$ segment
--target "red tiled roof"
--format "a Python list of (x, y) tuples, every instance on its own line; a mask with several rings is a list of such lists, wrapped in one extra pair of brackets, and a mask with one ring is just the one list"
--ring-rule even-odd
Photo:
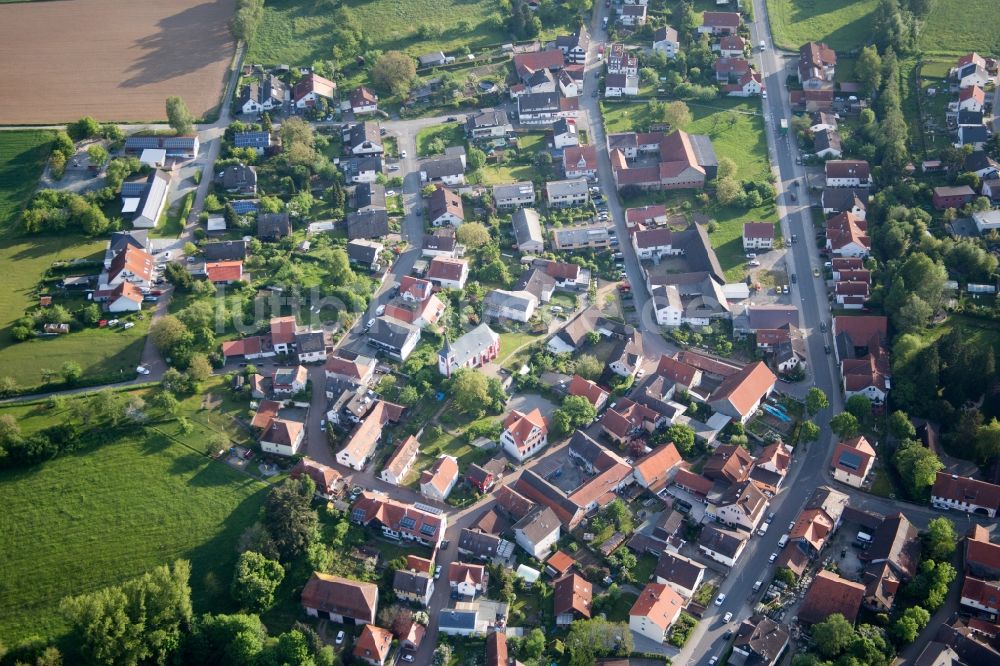
[[(862, 477), (869, 471), (871, 463), (877, 454), (864, 436), (858, 436), (850, 440), (839, 442), (835, 449), (831, 461), (831, 467), (853, 476)], [(851, 464), (845, 464), (842, 459), (845, 453), (858, 458), (860, 463), (855, 467)]]
[(712, 488), (713, 482), (707, 478), (683, 468), (677, 470), (674, 479), (674, 484), (681, 486), (701, 495), (706, 496)]
[(966, 574), (961, 593), (961, 597), (965, 599), (969, 599), (978, 603), (995, 612), (1000, 609), (1000, 585), (995, 582), (982, 580)]
[(996, 544), (989, 541), (989, 533), (981, 534), (978, 532), (970, 535), (967, 541), (966, 554), (966, 562), (969, 564), (977, 564), (992, 569), (1000, 570), (1000, 544)]
[(574, 375), (567, 389), (567, 393), (572, 396), (580, 396), (584, 397), (598, 410), (608, 398), (609, 393), (591, 380), (585, 379), (578, 375)]
[(243, 275), (243, 261), (224, 261), (216, 262), (206, 263), (205, 268), (208, 280), (213, 283), (226, 282), (232, 282), (242, 279)]
[(845, 211), (828, 219), (826, 223), (826, 236), (831, 248), (835, 250), (841, 249), (852, 242), (862, 248), (869, 249), (871, 242), (867, 232), (867, 222), (857, 217), (849, 211)]
[(296, 320), (294, 316), (285, 316), (281, 317), (272, 318), (270, 322), (272, 344), (293, 344), (296, 331)]
[(634, 467), (636, 472), (641, 474), (650, 487), (658, 485), (660, 481), (665, 480), (671, 470), (683, 460), (674, 443), (671, 442), (662, 446), (636, 461)]
[(743, 224), (743, 238), (773, 240), (775, 232), (775, 225), (771, 223), (761, 222), (747, 222)]
[(986, 482), (950, 474), (943, 472), (938, 472), (932, 490), (932, 496), (996, 509), (1000, 509), (1000, 486)]
[(706, 11), (703, 15), (703, 26), (710, 27), (728, 27), (734, 29), (738, 28), (741, 22), (740, 14), (736, 12), (724, 12)]
[(656, 374), (661, 375), (673, 382), (689, 387), (693, 386), (695, 378), (699, 371), (696, 367), (680, 361), (673, 357), (662, 355), (657, 366)]
[(466, 582), (477, 587), (482, 586), (485, 574), (485, 568), (483, 565), (458, 562), (452, 562), (449, 568), (448, 579), (450, 583), (459, 583)]
[(125, 249), (118, 253), (112, 260), (108, 270), (108, 281), (114, 281), (121, 272), (126, 271), (147, 282), (153, 274), (154, 261), (151, 255), (144, 250), (133, 245), (126, 245)]
[(431, 262), (427, 275), (429, 278), (456, 281), (460, 280), (467, 264), (465, 260), (446, 258), (448, 257), (434, 257)]
[(629, 611), (630, 616), (645, 617), (665, 631), (670, 627), (679, 615), (685, 604), (684, 599), (676, 592), (666, 584), (648, 583)]
[(625, 214), (626, 221), (629, 226), (637, 224), (644, 224), (657, 218), (666, 218), (667, 209), (665, 205), (661, 204), (626, 209)]
[(270, 428), (271, 422), (278, 414), (281, 405), (278, 401), (262, 400), (259, 404), (256, 412), (251, 422), (252, 427), (265, 430)]
[(301, 592), (301, 604), (306, 607), (346, 614), (362, 621), (374, 621), (378, 590), (375, 584), (356, 581), (332, 575), (314, 572)]
[(774, 385), (777, 378), (763, 362), (759, 361), (746, 367), (725, 379), (711, 397), (712, 402), (723, 400), (728, 400), (740, 414), (746, 415), (754, 406)]
[(870, 175), (870, 169), (868, 161), (858, 160), (830, 160), (825, 163), (825, 173), (827, 178), (858, 178), (863, 181), (869, 179)]
[(866, 589), (862, 584), (846, 580), (829, 571), (822, 570), (816, 576), (805, 596), (799, 611), (799, 619), (810, 624), (825, 621), (831, 614), (840, 613), (851, 623), (855, 621)]
[(438, 458), (431, 468), (422, 472), (420, 481), (421, 485), (428, 484), (432, 485), (437, 491), (443, 494), (451, 483), (458, 475), (458, 465), (456, 459), (451, 456), (444, 455)]
[(559, 550), (550, 557), (545, 563), (547, 567), (551, 567), (557, 574), (564, 574), (571, 569), (575, 562), (572, 557), (568, 555), (565, 551)]
[(585, 145), (583, 146), (569, 146), (564, 149), (563, 156), (563, 163), (564, 167), (567, 171), (576, 170), (597, 170), (597, 155), (596, 146), (592, 145)]
[(387, 657), (391, 647), (393, 636), (390, 631), (371, 624), (365, 624), (355, 643), (355, 647), (353, 651), (354, 656), (364, 660), (376, 661), (380, 663), (384, 662)]
[(569, 574), (555, 581), (553, 597), (554, 605), (554, 612), (556, 616), (574, 612), (585, 618), (590, 618), (591, 614), (592, 590), (592, 584), (583, 578), (575, 574)]
[(537, 408), (528, 413), (523, 413), (516, 410), (512, 410), (505, 419), (504, 424), (505, 431), (509, 432), (516, 445), (520, 447), (524, 445), (534, 428), (540, 429), (543, 433), (547, 433), (547, 428), (545, 419), (539, 409)]
[(559, 69), (563, 67), (564, 63), (564, 56), (560, 50), (556, 49), (516, 54), (513, 58), (515, 69), (520, 77), (523, 78), (532, 72), (542, 69)]
[(733, 483), (739, 483), (746, 480), (753, 465), (753, 458), (743, 447), (734, 445), (720, 445), (712, 454), (703, 467), (703, 475), (710, 479), (721, 479)]

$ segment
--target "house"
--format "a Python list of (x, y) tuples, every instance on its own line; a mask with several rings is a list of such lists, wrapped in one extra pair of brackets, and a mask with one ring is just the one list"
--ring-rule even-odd
[(547, 79), (541, 84), (536, 83), (536, 88), (551, 87), (553, 91), (525, 92), (517, 97), (518, 117), (521, 124), (551, 124), (560, 118), (575, 117), (579, 106), (576, 98), (565, 98), (555, 91), (555, 81), (553, 77), (550, 83)]
[(361, 582), (314, 571), (304, 588), (300, 596), (301, 603), (308, 616), (329, 620), (336, 623), (350, 625), (373, 624), (376, 618), (378, 603), (378, 586), (372, 583)]
[(386, 352), (393, 358), (401, 361), (405, 361), (419, 342), (420, 336), (420, 328), (405, 322), (386, 317), (377, 317), (374, 325), (368, 333), (368, 343)]
[(745, 424), (756, 412), (762, 400), (772, 393), (777, 378), (764, 363), (759, 361), (745, 367), (737, 373), (726, 378), (712, 395), (708, 404), (716, 411), (731, 417)]
[(552, 129), (553, 137), (553, 147), (558, 150), (579, 145), (579, 136), (576, 121), (573, 119), (562, 118), (555, 122)]
[(874, 532), (872, 541), (868, 549), (861, 554), (861, 559), (872, 565), (886, 565), (890, 567), (897, 581), (909, 581), (917, 575), (920, 558), (921, 543), (918, 530), (902, 513), (898, 512), (885, 518)]
[(525, 83), (535, 73), (542, 70), (559, 71), (565, 66), (565, 57), (562, 51), (558, 49), (546, 49), (539, 51), (531, 51), (515, 54), (513, 60), (515, 72), (520, 80)]
[(147, 149), (164, 149), (168, 157), (181, 157), (192, 158), (196, 156), (200, 147), (198, 135), (174, 136), (154, 136), (132, 135), (125, 138), (124, 151), (129, 154), (140, 154)]
[(500, 437), (500, 443), (505, 452), (517, 461), (522, 462), (536, 453), (547, 444), (547, 423), (540, 410), (537, 408), (525, 414), (517, 410), (511, 410), (506, 417), (503, 425), (504, 429)]
[(582, 377), (578, 375), (574, 375), (567, 388), (567, 394), (571, 396), (578, 396), (583, 397), (599, 412), (605, 405), (609, 397), (609, 393), (598, 385), (593, 381)]
[(340, 159), (339, 165), (345, 179), (349, 183), (370, 184), (376, 182), (379, 175), (383, 170), (382, 156), (378, 154), (369, 154), (360, 156)]
[(390, 539), (397, 540), (414, 541), (433, 548), (439, 547), (447, 528), (447, 515), (443, 513), (420, 504), (408, 505), (393, 499), (384, 494), (365, 490), (351, 508), (350, 519), (354, 523), (370, 527), (380, 527), (383, 535)]
[(374, 121), (365, 121), (350, 125), (344, 132), (343, 139), (346, 153), (353, 156), (380, 155), (384, 153), (384, 148), (381, 137), (380, 125)]
[(300, 109), (311, 108), (316, 106), (321, 98), (330, 103), (334, 97), (337, 83), (313, 73), (305, 75), (293, 88), (291, 99), (295, 106)]
[(591, 618), (592, 590), (592, 584), (575, 573), (570, 573), (554, 581), (553, 586), (553, 610), (556, 617), (556, 626), (561, 627), (569, 625), (576, 619), (587, 619)]
[(548, 181), (545, 186), (547, 203), (551, 207), (575, 207), (585, 205), (589, 200), (589, 189), (586, 179), (582, 178)]
[(632, 327), (628, 327), (624, 334), (619, 337), (607, 360), (608, 369), (622, 377), (634, 377), (645, 359), (643, 351), (643, 345), (641, 333)]
[(858, 436), (849, 440), (838, 443), (831, 460), (831, 471), (835, 480), (857, 488), (862, 487), (873, 467), (876, 456), (875, 450), (864, 436)]
[(839, 125), (837, 116), (832, 114), (821, 111), (818, 111), (811, 114), (811, 124), (809, 128), (810, 132), (815, 133), (826, 130), (837, 130)]
[(438, 256), (431, 260), (427, 273), (426, 278), (437, 286), (443, 289), (463, 289), (469, 274), (468, 262), (462, 259), (454, 259)]
[(973, 525), (967, 535), (965, 551), (965, 565), (968, 573), (982, 579), (991, 580), (1000, 580), (1000, 544), (990, 542), (989, 530), (980, 525)]
[(129, 312), (140, 312), (144, 296), (140, 288), (131, 282), (124, 281), (112, 288), (105, 298), (104, 305), (105, 310), (112, 313)]
[(649, 228), (650, 227), (657, 227), (666, 225), (668, 220), (666, 206), (662, 204), (656, 204), (633, 208), (629, 208), (625, 210), (625, 218), (626, 226), (629, 230), (639, 227)]
[(839, 525), (844, 511), (850, 499), (847, 495), (826, 486), (821, 486), (815, 490), (798, 516), (789, 534), (790, 544), (801, 553), (808, 557), (814, 557), (822, 551), (831, 535)]
[(476, 463), (472, 463), (468, 466), (465, 477), (468, 482), (482, 493), (486, 493), (490, 491), (499, 480), (502, 479), (506, 468), (506, 463), (503, 459), (498, 457), (482, 465)]
[(170, 172), (155, 169), (149, 174), (144, 185), (138, 182), (138, 187), (130, 188), (126, 186), (132, 183), (126, 183), (122, 185), (123, 214), (131, 214), (131, 223), (135, 229), (150, 229), (156, 227), (166, 207), (171, 179)]
[(735, 445), (721, 445), (715, 449), (709, 459), (705, 462), (702, 472), (706, 478), (723, 481), (728, 484), (740, 484), (748, 478), (754, 462), (752, 457), (745, 448)]
[(832, 113), (834, 109), (834, 89), (815, 90), (807, 89), (805, 90), (793, 90), (789, 91), (789, 102), (793, 112), (808, 113), (823, 112)]
[(327, 356), (325, 367), (325, 375), (327, 379), (344, 383), (350, 386), (369, 386), (374, 376), (377, 361), (373, 358), (351, 352), (342, 348)]
[(464, 222), (464, 210), (462, 200), (460, 196), (443, 185), (438, 183), (428, 199), (428, 213), (427, 217), (433, 226), (441, 226), (446, 225), (457, 226)]
[(351, 212), (345, 217), (348, 237), (350, 240), (380, 238), (390, 234), (390, 228), (387, 211), (369, 208), (363, 211)]
[(706, 567), (695, 561), (676, 553), (665, 551), (659, 557), (654, 573), (656, 582), (668, 586), (678, 594), (686, 598), (692, 598), (704, 579)]
[(729, 58), (739, 58), (744, 56), (747, 45), (743, 38), (736, 34), (731, 34), (727, 35), (723, 35), (719, 40), (712, 48), (719, 52), (720, 57)]
[(567, 179), (587, 178), (592, 180), (596, 179), (598, 166), (596, 146), (592, 145), (584, 146), (571, 146), (564, 149), (563, 154), (563, 168)]
[(417, 58), (419, 67), (423, 68), (430, 67), (437, 67), (447, 63), (448, 59), (442, 51), (438, 51), (421, 55)]
[(336, 455), (336, 461), (343, 466), (359, 471), (363, 470), (371, 458), (382, 436), (384, 425), (391, 421), (398, 421), (402, 408), (380, 400), (376, 400), (367, 416), (354, 430), (349, 436), (345, 445)]
[(716, 80), (722, 82), (728, 82), (738, 80), (750, 71), (750, 63), (742, 57), (738, 58), (731, 58), (723, 57), (717, 59), (713, 66), (715, 73)]
[(579, 26), (574, 32), (568, 35), (561, 35), (556, 38), (555, 45), (564, 55), (566, 62), (570, 63), (585, 64), (586, 57), (590, 42), (590, 36), (585, 24)]
[(458, 480), (458, 462), (453, 456), (442, 455), (435, 462), (431, 468), (422, 472), (420, 479), (420, 493), (426, 497), (442, 502), (446, 500)]
[(741, 17), (738, 12), (718, 12), (708, 11), (703, 13), (703, 22), (697, 29), (699, 34), (706, 34), (718, 36), (733, 34), (737, 33), (742, 23)]
[(530, 320), (538, 306), (540, 300), (535, 295), (527, 291), (512, 291), (496, 289), (489, 292), (483, 300), (483, 318), (504, 319), (525, 323)]
[(257, 175), (255, 167), (241, 164), (236, 164), (228, 167), (223, 171), (221, 180), (223, 188), (228, 192), (248, 195), (256, 193), (257, 185)]
[(484, 109), (479, 112), (468, 115), (465, 122), (465, 130), (467, 137), (475, 139), (505, 137), (514, 130), (504, 109)]
[(1000, 173), (996, 172), (992, 172), (981, 180), (982, 184), (981, 194), (989, 199), (991, 204), (996, 205), (1000, 202)]
[(768, 505), (767, 497), (757, 484), (749, 480), (732, 485), (719, 496), (711, 497), (708, 512), (716, 517), (719, 522), (731, 526), (739, 527), (752, 532), (756, 529), (765, 516)]
[(449, 584), (452, 590), (462, 598), (473, 599), (479, 594), (484, 593), (487, 585), (487, 576), (484, 565), (478, 564), (470, 564), (459, 562), (451, 562), (449, 569)]
[(495, 204), (499, 208), (515, 208), (533, 205), (535, 201), (535, 192), (534, 187), (530, 181), (525, 181), (516, 183), (503, 185), (493, 185), (492, 192)]
[(749, 70), (737, 79), (736, 83), (728, 84), (722, 88), (730, 97), (748, 97), (762, 94), (765, 88), (761, 77), (755, 70)]
[(834, 130), (823, 130), (813, 135), (814, 153), (817, 157), (824, 158), (841, 158), (843, 154), (840, 133)]
[(985, 94), (983, 88), (977, 85), (973, 85), (960, 89), (958, 100), (958, 107), (959, 111), (965, 111), (982, 112), (985, 104)]
[(294, 343), (294, 337), (297, 330), (296, 320), (294, 316), (274, 317), (269, 321), (271, 339), (271, 343), (276, 353), (289, 353)]
[(365, 624), (354, 644), (353, 654), (355, 658), (371, 666), (384, 666), (392, 646), (393, 636), (392, 632), (372, 624)]
[(552, 508), (545, 506), (537, 506), (517, 522), (513, 527), (516, 543), (533, 557), (541, 560), (550, 552), (551, 546), (557, 542), (560, 535), (561, 523)]
[(867, 257), (871, 247), (871, 239), (868, 233), (868, 226), (866, 220), (857, 218), (850, 212), (844, 211), (826, 220), (826, 247), (832, 255), (844, 257)]
[[(570, 530), (574, 529), (584, 517), (589, 509), (531, 470), (525, 470), (517, 481), (513, 485), (513, 489), (527, 502), (529, 510), (533, 505), (551, 508), (557, 519)], [(601, 455), (600, 466), (592, 469), (602, 473), (590, 480), (598, 479), (608, 470), (614, 471), (618, 466), (619, 457), (608, 451), (608, 455)], [(586, 489), (590, 486), (589, 482), (582, 485), (581, 490)], [(599, 491), (613, 493), (609, 487)]]
[(380, 473), (379, 478), (387, 483), (394, 485), (400, 485), (414, 463), (419, 452), (419, 441), (412, 435), (401, 442)]
[(347, 247), (348, 258), (350, 262), (364, 267), (369, 270), (373, 271), (378, 270), (380, 257), (385, 248), (382, 243), (365, 239), (356, 239), (349, 241)]
[(283, 394), (288, 395), (292, 395), (298, 393), (306, 388), (306, 384), (308, 380), (308, 371), (304, 366), (300, 365), (293, 368), (279, 368), (275, 370), (272, 380), (272, 390), (277, 395)]
[(445, 305), (438, 296), (432, 293), (432, 283), (405, 275), (400, 284), (400, 295), (386, 304), (385, 317), (399, 320), (422, 329), (439, 321), (445, 311)]
[(270, 427), (260, 436), (260, 450), (266, 453), (271, 453), (281, 456), (293, 456), (298, 453), (306, 432), (305, 425), (297, 421), (290, 421), (283, 419), (272, 419)]
[(976, 195), (975, 191), (968, 185), (960, 186), (946, 186), (934, 187), (933, 192), (932, 200), (934, 207), (938, 210), (944, 210), (950, 208), (958, 209), (970, 203), (975, 199)]
[(963, 89), (975, 86), (982, 88), (991, 82), (991, 78), (984, 66), (975, 62), (971, 62), (952, 70), (952, 78), (957, 80), (959, 88)]
[(397, 598), (409, 602), (419, 604), (425, 607), (430, 606), (430, 600), (434, 590), (434, 580), (428, 573), (404, 570), (396, 570), (393, 579), (393, 591)]
[(591, 274), (589, 270), (581, 268), (578, 264), (536, 258), (532, 264), (554, 279), (557, 288), (572, 291), (580, 291), (589, 287)]
[(512, 214), (512, 224), (517, 250), (523, 253), (540, 253), (544, 251), (544, 237), (538, 212), (531, 208), (520, 208)]
[(303, 331), (296, 334), (295, 339), (295, 346), (299, 363), (311, 363), (326, 360), (328, 350), (332, 350), (332, 346), (328, 334), (320, 330), (318, 331)]
[(624, 74), (634, 76), (638, 74), (638, 58), (634, 51), (627, 50), (624, 43), (616, 42), (609, 45), (606, 53), (607, 57), (606, 67), (608, 74)]
[(952, 509), (978, 515), (994, 518), (1000, 508), (1000, 486), (986, 482), (937, 471), (936, 479), (931, 491), (931, 504), (935, 508), (948, 510)]
[[(717, 173), (718, 161), (709, 137), (702, 135), (693, 135), (677, 130), (668, 135), (658, 132), (642, 134), (633, 133), (609, 134), (607, 140), (616, 186), (619, 190), (629, 185), (644, 189), (703, 189), (705, 180), (714, 178)], [(636, 158), (641, 154), (658, 154), (658, 164), (654, 166), (633, 166), (627, 162)]]
[(244, 240), (227, 240), (228, 241), (205, 242), (200, 247), (202, 257), (207, 261), (242, 261), (248, 256), (248, 242)]
[(859, 611), (865, 592), (865, 586), (860, 583), (847, 580), (830, 571), (824, 569), (818, 572), (806, 593), (798, 612), (799, 621), (808, 625), (819, 623), (825, 620), (834, 613), (840, 613), (853, 625)]
[(280, 213), (259, 213), (257, 216), (257, 238), (264, 241), (276, 241), (288, 236), (291, 234), (291, 223), (287, 212)]
[(639, 94), (639, 78), (637, 75), (615, 74), (608, 74), (605, 79), (605, 97), (635, 96)]
[(623, 26), (642, 26), (646, 24), (647, 18), (647, 9), (646, 5), (634, 4), (627, 4), (622, 6), (619, 21)]
[[(972, 146), (976, 150), (982, 150), (990, 138), (991, 134), (989, 129), (983, 125), (959, 125), (957, 132), (957, 138), (956, 147), (968, 145)], [(970, 112), (960, 112), (964, 114)]]
[(500, 348), (500, 336), (484, 323), (469, 331), (453, 342), (446, 336), (444, 346), (439, 353), (439, 372), (448, 378), (456, 371), (463, 368), (476, 368), (484, 366), (493, 360), (498, 356)]
[(837, 187), (868, 188), (872, 184), (869, 165), (867, 161), (859, 160), (830, 160), (824, 163), (825, 175), (825, 187)]
[(815, 90), (831, 87), (834, 80), (837, 57), (836, 52), (824, 43), (808, 42), (800, 48), (797, 72), (799, 82), (805, 90)]
[(230, 285), (243, 279), (243, 261), (220, 261), (218, 262), (206, 262), (204, 269), (206, 273), (207, 280), (214, 284)]
[(821, 203), (824, 215), (832, 215), (847, 212), (852, 214), (857, 220), (864, 221), (866, 217), (866, 211), (869, 195), (867, 190), (863, 189), (837, 188), (825, 188), (821, 196)]
[(963, 583), (960, 595), (960, 604), (985, 615), (995, 622), (1000, 614), (1000, 583), (993, 581), (986, 581), (967, 574)]
[(994, 174), (1000, 171), (1000, 164), (987, 155), (985, 151), (979, 150), (975, 150), (965, 157), (960, 172), (973, 172), (981, 178), (986, 179), (990, 174)]
[(360, 86), (351, 91), (349, 98), (349, 102), (351, 110), (355, 115), (359, 115), (376, 112), (378, 109), (378, 95), (371, 90), (364, 86)]
[(788, 630), (782, 625), (761, 614), (756, 614), (742, 621), (736, 633), (732, 648), (734, 652), (729, 661), (736, 663), (751, 664), (755, 666), (776, 666), (788, 645), (790, 638)]
[(634, 436), (653, 432), (662, 422), (662, 417), (655, 411), (641, 403), (635, 402), (627, 398), (623, 398), (616, 402), (615, 407), (609, 408), (601, 420), (602, 431), (610, 438), (620, 444), (627, 444)]
[(674, 443), (671, 442), (658, 448), (636, 461), (634, 465), (634, 478), (639, 485), (653, 492), (657, 492), (667, 485), (675, 467), (681, 463), (682, 459)]
[(685, 603), (682, 597), (669, 586), (659, 583), (648, 583), (634, 603), (629, 612), (629, 630), (662, 644), (668, 637), (670, 628), (679, 617)]
[(698, 539), (698, 547), (701, 552), (710, 558), (728, 567), (732, 568), (742, 553), (750, 537), (747, 532), (728, 530), (710, 525), (704, 527)]
[(316, 487), (316, 495), (321, 498), (331, 500), (343, 490), (345, 482), (340, 473), (333, 468), (306, 457), (297, 462), (290, 474), (291, 478), (296, 479), (304, 474), (312, 479)]
[(653, 51), (663, 53), (667, 58), (674, 59), (679, 52), (680, 48), (677, 30), (668, 26), (663, 26), (654, 30), (652, 47)]
[(148, 236), (148, 231), (142, 230), (131, 230), (127, 231), (112, 232), (111, 238), (105, 251), (104, 260), (104, 268), (109, 270), (113, 259), (127, 247), (131, 246), (138, 250), (142, 250), (148, 254), (150, 250), (150, 240)]
[(555, 579), (559, 579), (568, 574), (577, 562), (566, 551), (560, 550), (552, 554), (545, 562), (545, 572)]
[(996, 208), (991, 210), (973, 213), (972, 218), (979, 233), (984, 234), (996, 229), (1000, 229), (1000, 212)]
[(773, 248), (775, 229), (775, 224), (764, 222), (745, 222), (743, 226), (742, 240), (744, 250), (769, 250)]
[(429, 158), (421, 162), (420, 169), (421, 182), (439, 182), (450, 186), (461, 185), (465, 184), (465, 156), (450, 156), (446, 155), (438, 157)]
[(509, 662), (508, 652), (506, 638), (506, 633), (498, 631), (494, 631), (487, 636), (486, 645), (486, 666), (508, 666)]
[(564, 227), (552, 229), (553, 239), (553, 249), (560, 251), (570, 251), (584, 249), (592, 249), (606, 248), (611, 245), (611, 237), (608, 226), (602, 225), (591, 225)]
[(435, 229), (430, 233), (425, 233), (423, 237), (423, 246), (421, 251), (421, 255), (430, 257), (441, 256), (455, 259), (457, 247), (454, 228), (446, 227), (444, 228)]
[(834, 317), (833, 328), (835, 346), (834, 350), (840, 362), (845, 394), (849, 397), (856, 394), (862, 394), (869, 398), (875, 405), (883, 404), (890, 387), (890, 366), (887, 345), (887, 326), (885, 317), (867, 316), (857, 317)]

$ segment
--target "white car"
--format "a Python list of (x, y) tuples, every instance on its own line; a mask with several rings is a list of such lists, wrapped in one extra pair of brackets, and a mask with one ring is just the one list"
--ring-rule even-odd
[(434, 575), (434, 579), (436, 580), (440, 578), (442, 570), (442, 566), (441, 565), (437, 565), (435, 569)]
[(554, 313), (562, 313), (564, 309), (560, 306), (550, 306), (550, 311)]
[(762, 90), (761, 97), (762, 95), (762, 99), (766, 100), (767, 98), (767, 94), (766, 90)]
[(385, 304), (380, 304), (376, 309), (376, 316), (380, 316), (384, 314), (386, 308)]
[(345, 638), (345, 632), (341, 629), (336, 636), (335, 642), (337, 645), (341, 645), (344, 642)]
[(778, 552), (773, 552), (769, 557), (769, 562), (773, 563), (778, 557)]
[(144, 366), (139, 366), (136, 368), (136, 372), (143, 375), (147, 375), (150, 374), (150, 370)]
[(403, 158), (406, 158), (407, 156), (407, 151), (404, 150), (400, 152), (400, 156)]
[(397, 193), (393, 190), (387, 190), (386, 192), (386, 196), (395, 196), (396, 194)]
[(389, 165), (388, 170), (391, 171), (397, 171), (400, 169), (399, 165), (398, 165), (392, 164), (394, 165)]
[(728, 623), (732, 620), (733, 614), (732, 612), (726, 612), (723, 618), (724, 623)]
[(125, 322), (122, 326), (125, 330), (129, 329), (135, 326), (135, 322)]
[(109, 327), (113, 327), (118, 325), (119, 321), (118, 319), (112, 319), (107, 322), (107, 326)]
[(726, 594), (725, 593), (721, 593), (716, 597), (715, 602), (714, 602), (716, 606), (721, 606), (724, 602), (726, 598)]
[(759, 261), (754, 259), (749, 261), (747, 265), (750, 267), (758, 267), (761, 265)]

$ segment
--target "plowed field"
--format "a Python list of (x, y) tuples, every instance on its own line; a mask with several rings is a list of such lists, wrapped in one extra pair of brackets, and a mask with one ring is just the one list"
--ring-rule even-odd
[(227, 27), (236, 0), (65, 0), (61, 1), (0, 5), (0, 97), (0, 124), (53, 124), (71, 121), (88, 114), (102, 121), (155, 121), (165, 119), (165, 97), (181, 95), (196, 118), (216, 108), (223, 89), (223, 79), (236, 47)]

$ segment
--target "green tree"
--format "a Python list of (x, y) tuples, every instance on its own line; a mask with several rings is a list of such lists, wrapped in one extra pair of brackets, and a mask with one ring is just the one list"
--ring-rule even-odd
[(72, 361), (67, 361), (62, 364), (61, 373), (64, 381), (68, 384), (74, 384), (79, 381), (82, 376), (82, 369), (78, 362)]
[(476, 222), (466, 222), (458, 227), (456, 231), (456, 240), (470, 249), (476, 249), (485, 245), (491, 241), (489, 230), (482, 223)]
[(691, 427), (684, 424), (677, 423), (668, 427), (665, 433), (665, 441), (673, 442), (680, 453), (685, 456), (692, 455), (695, 445), (695, 432)]
[(585, 354), (578, 357), (575, 362), (574, 367), (575, 373), (586, 379), (595, 380), (603, 373), (603, 364), (594, 356), (590, 354)]
[(403, 95), (408, 93), (412, 82), (416, 75), (416, 65), (414, 59), (399, 51), (389, 51), (378, 58), (372, 69), (372, 78), (376, 86), (395, 95)]
[(982, 425), (976, 430), (974, 441), (976, 454), (980, 462), (985, 466), (1000, 455), (1000, 421), (993, 417), (990, 422)]
[(855, 65), (855, 74), (862, 85), (867, 95), (871, 95), (878, 90), (881, 84), (882, 72), (882, 61), (875, 46), (870, 45), (862, 48)]
[(872, 405), (871, 400), (866, 396), (861, 394), (857, 394), (849, 397), (845, 404), (845, 409), (850, 413), (861, 423), (867, 423), (870, 419), (872, 415)]
[(893, 626), (893, 633), (899, 643), (903, 645), (913, 642), (921, 630), (926, 626), (930, 619), (930, 615), (927, 610), (918, 606), (907, 608)]
[(487, 405), (491, 404), (486, 376), (472, 369), (464, 368), (454, 373), (449, 384), (449, 392), (454, 401), (456, 408), (465, 413), (478, 417), (484, 413)]
[(829, 658), (833, 658), (839, 655), (848, 647), (854, 636), (854, 629), (850, 622), (840, 613), (834, 613), (822, 622), (813, 625), (812, 636), (817, 649), (822, 656)]
[(830, 424), (831, 430), (842, 440), (850, 439), (858, 435), (860, 429), (860, 425), (857, 418), (852, 414), (848, 412), (842, 412), (831, 419)]
[(673, 101), (663, 105), (662, 114), (658, 120), (670, 126), (671, 129), (679, 129), (689, 125), (692, 121), (692, 115), (687, 104), (682, 101)]
[(544, 652), (546, 645), (546, 637), (544, 632), (536, 626), (528, 635), (524, 637), (520, 645), (519, 655), (522, 659), (529, 660), (536, 660), (540, 658)]
[(487, 157), (483, 151), (475, 147), (470, 147), (467, 153), (466, 159), (468, 168), (472, 171), (475, 171), (481, 168), (485, 165)]
[(166, 101), (166, 112), (168, 120), (168, 124), (180, 135), (187, 135), (192, 133), (194, 129), (194, 119), (187, 106), (181, 97), (177, 96), (169, 96)]
[(887, 420), (887, 430), (896, 440), (914, 439), (916, 436), (916, 430), (911, 422), (909, 417), (904, 411), (896, 410), (890, 414)]
[(263, 651), (268, 633), (257, 615), (245, 614), (223, 615), (214, 615), (206, 614), (195, 624), (192, 634), (185, 646), (186, 663), (215, 664), (219, 666), (237, 666), (257, 663), (257, 659)]
[(77, 121), (68, 125), (66, 129), (67, 134), (75, 141), (80, 141), (98, 136), (101, 132), (101, 126), (99, 122), (90, 116), (84, 116)]
[(952, 522), (945, 517), (935, 517), (928, 522), (927, 529), (922, 535), (923, 539), (924, 557), (939, 561), (949, 561), (957, 547), (958, 539)]
[(587, 620), (578, 620), (572, 623), (565, 641), (566, 648), (569, 652), (571, 666), (592, 666), (596, 661), (596, 657), (613, 655), (625, 656), (631, 653), (634, 647), (631, 633), (627, 624), (610, 622), (600, 617)]
[(811, 387), (807, 392), (805, 399), (805, 403), (807, 411), (810, 416), (814, 416), (820, 411), (829, 407), (829, 401), (824, 391), (817, 387)]
[(197, 383), (203, 382), (212, 375), (212, 366), (205, 354), (196, 353), (191, 355), (187, 373), (192, 382)]
[(151, 325), (149, 335), (154, 344), (160, 352), (170, 353), (183, 345), (189, 345), (193, 339), (193, 335), (186, 325), (174, 315), (165, 315)]
[(289, 479), (271, 490), (266, 500), (264, 510), (264, 524), (274, 541), (283, 561), (288, 561), (304, 551), (318, 534), (318, 517), (311, 504), (315, 490), (315, 483), (307, 476), (303, 475), (298, 479)]
[(87, 150), (89, 160), (92, 165), (98, 168), (102, 168), (109, 158), (109, 154), (106, 148), (100, 144), (92, 144)]
[(900, 444), (894, 456), (894, 462), (898, 472), (911, 497), (920, 498), (933, 483), (939, 470), (943, 469), (943, 465), (934, 453), (922, 446), (919, 442), (908, 440)]
[(6, 376), (0, 376), (0, 397), (8, 397), (14, 394), (17, 389), (17, 382), (13, 377), (4, 375)]
[(265, 611), (273, 605), (275, 593), (284, 577), (285, 572), (279, 561), (269, 559), (257, 552), (248, 551), (242, 553), (238, 559), (231, 588), (233, 598), (244, 608), (257, 612)]
[(804, 442), (810, 442), (818, 440), (821, 430), (814, 422), (808, 420), (803, 422), (800, 427), (800, 440)]

